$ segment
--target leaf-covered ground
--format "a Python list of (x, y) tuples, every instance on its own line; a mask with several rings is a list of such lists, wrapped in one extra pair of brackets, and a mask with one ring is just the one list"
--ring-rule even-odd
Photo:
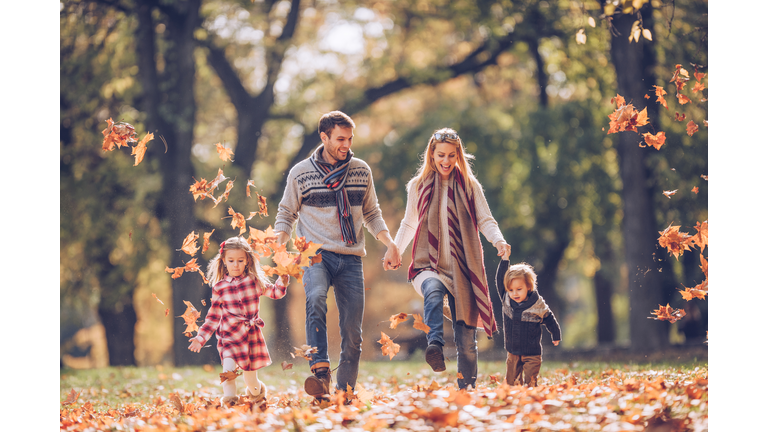
[[(262, 407), (252, 405), (243, 398), (232, 408), (219, 408), (221, 392), (219, 369), (208, 366), (191, 368), (115, 368), (62, 371), (60, 383), (60, 430), (65, 431), (117, 431), (150, 430), (207, 431), (269, 430), (308, 431), (343, 429), (366, 431), (386, 429), (416, 431), (454, 430), (571, 431), (702, 431), (708, 429), (708, 368), (706, 363), (698, 365), (630, 365), (599, 363), (544, 363), (537, 388), (503, 385), (504, 362), (480, 362), (477, 390), (457, 391), (455, 363), (448, 362), (448, 372), (436, 374), (423, 362), (362, 362), (359, 375), (360, 379), (351, 404), (344, 404), (343, 394), (319, 406), (302, 390), (307, 367), (284, 370), (277, 363), (259, 372), (269, 389), (268, 404)], [(242, 376), (238, 381), (238, 390), (242, 395)]]

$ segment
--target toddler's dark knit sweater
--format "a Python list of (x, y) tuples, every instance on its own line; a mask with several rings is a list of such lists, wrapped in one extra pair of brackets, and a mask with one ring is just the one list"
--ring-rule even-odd
[(504, 286), (504, 276), (509, 266), (509, 260), (502, 260), (497, 268), (496, 279), (497, 289), (503, 305), (503, 324), (506, 350), (513, 355), (541, 355), (542, 351), (541, 342), (542, 331), (540, 325), (544, 324), (551, 335), (553, 341), (561, 341), (561, 330), (555, 317), (540, 295), (535, 291), (531, 291), (526, 299), (522, 302), (518, 303), (511, 299)]

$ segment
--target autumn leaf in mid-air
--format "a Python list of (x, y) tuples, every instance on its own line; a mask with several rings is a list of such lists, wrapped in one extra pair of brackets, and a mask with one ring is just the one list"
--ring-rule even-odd
[(705, 85), (699, 82), (697, 82), (692, 89), (692, 93), (696, 93), (700, 91), (702, 91), (707, 88)]
[(423, 318), (420, 314), (413, 314), (414, 320), (413, 328), (417, 330), (419, 330), (423, 331), (428, 334), (431, 329), (429, 326), (424, 323)]
[(682, 91), (685, 85), (689, 79), (689, 75), (687, 70), (683, 68), (680, 64), (676, 64), (676, 69), (671, 80), (668, 82), (674, 82), (676, 87), (676, 91), (678, 92)]
[(702, 223), (698, 221), (695, 227), (698, 233), (692, 236), (692, 241), (694, 245), (698, 247), (702, 251), (708, 244), (708, 221), (706, 220)]
[(657, 97), (656, 102), (660, 103), (663, 106), (668, 110), (668, 106), (665, 98), (664, 97), (667, 93), (662, 86), (654, 85), (655, 89), (655, 94)]
[(246, 231), (245, 219), (243, 215), (234, 211), (230, 205), (228, 212), (232, 217), (231, 228), (240, 228), (240, 236)]
[(691, 191), (692, 193), (697, 194), (699, 193), (699, 188), (698, 186), (694, 186)]
[(195, 255), (199, 249), (196, 243), (199, 237), (200, 236), (193, 231), (184, 240), (182, 245), (181, 250), (191, 256)]
[(230, 193), (230, 192), (234, 185), (234, 180), (230, 180), (227, 184), (225, 191), (219, 197), (219, 198), (214, 199), (214, 208), (222, 201), (226, 202)]
[(689, 136), (691, 136), (696, 132), (697, 132), (699, 128), (697, 124), (691, 120), (687, 125), (686, 131)]
[(230, 380), (236, 380), (238, 376), (242, 375), (242, 370), (240, 370), (238, 366), (234, 371), (229, 371), (222, 373), (219, 374), (220, 376), (221, 383), (223, 383)]
[(258, 213), (263, 217), (267, 217), (268, 216), (267, 203), (266, 197), (265, 197), (261, 195), (257, 194), (258, 200), (259, 209)]
[(146, 144), (155, 137), (152, 133), (147, 133), (143, 139), (135, 146), (132, 149), (131, 155), (135, 155), (135, 160), (134, 167), (141, 163), (143, 159), (146, 152), (147, 148)]
[(381, 332), (381, 339), (377, 342), (382, 345), (381, 350), (382, 348), (382, 355), (389, 356), (390, 360), (398, 353), (400, 349), (400, 345), (395, 343), (383, 332)]
[(680, 226), (672, 226), (670, 223), (670, 226), (662, 232), (660, 232), (661, 235), (658, 239), (660, 246), (666, 248), (670, 254), (676, 257), (676, 260), (685, 250), (690, 251), (691, 250), (689, 246), (692, 242), (692, 236), (684, 232), (679, 232)]
[(183, 318), (187, 327), (186, 328), (183, 334), (188, 337), (192, 337), (192, 332), (197, 331), (199, 327), (196, 322), (200, 317), (200, 312), (195, 308), (191, 302), (183, 300), (187, 307), (184, 313), (178, 317)]
[(277, 238), (271, 226), (269, 226), (267, 230), (262, 231), (249, 226), (249, 243), (253, 251), (260, 257), (266, 257), (273, 253), (269, 245), (270, 243), (274, 243)]
[[(643, 133), (642, 135), (646, 144), (653, 147), (657, 150), (660, 150), (661, 146), (664, 144), (666, 139), (665, 132), (661, 131), (656, 134), (648, 133)], [(640, 147), (645, 147), (641, 143)]]
[(102, 145), (102, 149), (105, 151), (110, 151), (125, 146), (129, 146), (128, 142), (136, 142), (135, 134), (135, 130), (133, 126), (127, 123), (122, 122), (114, 123), (110, 117), (107, 121), (108, 125), (102, 132), (104, 139)]
[(228, 179), (228, 177), (224, 177), (223, 170), (219, 168), (218, 171), (217, 176), (210, 182), (208, 186), (210, 195), (212, 198), (212, 190), (217, 188), (219, 184)]
[(408, 319), (408, 314), (404, 313), (398, 313), (400, 314), (393, 315), (389, 318), (390, 324), (390, 329), (396, 329), (397, 325), (402, 322), (403, 322)]
[(184, 267), (168, 268), (170, 267), (166, 266), (165, 271), (168, 273), (172, 274), (172, 279), (175, 279), (180, 278), (184, 271)]
[(226, 162), (227, 161), (233, 161), (232, 157), (234, 152), (230, 149), (223, 146), (219, 143), (217, 143), (216, 146), (218, 154), (220, 159)]
[(246, 196), (249, 197), (251, 196), (250, 189), (250, 187), (254, 187), (255, 189), (255, 185), (254, 181), (249, 179), (247, 182), (246, 187)]
[(678, 290), (685, 301), (689, 301), (694, 299), (694, 298), (698, 299), (705, 300), (708, 293), (706, 290), (685, 287), (685, 290)]
[(681, 121), (685, 120), (686, 116), (684, 113), (682, 115), (676, 112), (675, 115), (675, 121)]
[(668, 321), (671, 323), (673, 323), (681, 319), (686, 315), (684, 310), (680, 309), (675, 309), (668, 304), (665, 306), (659, 305), (658, 309), (651, 312), (654, 317), (648, 317), (652, 319)]
[(206, 252), (208, 250), (210, 242), (210, 238), (215, 229), (210, 232), (204, 233), (204, 241), (202, 249), (202, 252)]
[(73, 389), (72, 388), (69, 394), (68, 394), (66, 399), (62, 403), (62, 405), (70, 405), (77, 402), (78, 399), (82, 391), (81, 389), (81, 392), (77, 392)]
[(671, 199), (671, 196), (675, 195), (677, 191), (678, 190), (673, 190), (671, 191), (663, 191), (663, 194), (669, 199)]
[(281, 364), (282, 370), (286, 370), (291, 369), (293, 368), (293, 364), (291, 363), (286, 362), (288, 361), (283, 361)]
[(307, 360), (311, 360), (311, 354), (317, 353), (317, 348), (305, 344), (298, 348), (294, 347), (295, 351), (290, 354), (293, 358), (297, 357), (302, 357)]
[(164, 303), (155, 295), (157, 294), (152, 293), (152, 295), (159, 303), (164, 305)]
[(199, 181), (195, 180), (193, 176), (194, 183), (190, 186), (189, 190), (192, 194), (195, 202), (199, 197), (204, 198), (211, 195), (208, 194), (209, 188), (209, 184), (204, 178)]
[(610, 123), (608, 134), (624, 131), (633, 131), (637, 132), (637, 127), (643, 126), (648, 123), (647, 108), (644, 108), (641, 112), (637, 112), (632, 104), (626, 104), (624, 98), (617, 94), (617, 97), (611, 99), (611, 103), (616, 103), (617, 107), (615, 111), (609, 115)]

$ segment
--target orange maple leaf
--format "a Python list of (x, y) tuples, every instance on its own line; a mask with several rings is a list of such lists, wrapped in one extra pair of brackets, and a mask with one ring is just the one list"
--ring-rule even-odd
[(702, 251), (708, 244), (708, 221), (706, 220), (702, 223), (698, 221), (695, 227), (698, 233), (692, 236), (692, 243)]
[(705, 300), (708, 293), (707, 291), (699, 289), (685, 287), (685, 290), (678, 290), (685, 301), (689, 301), (695, 298)]
[(705, 85), (699, 82), (697, 82), (692, 89), (692, 93), (696, 93), (700, 91), (702, 91), (707, 88)]
[(655, 89), (655, 93), (657, 97), (656, 102), (658, 102), (668, 110), (668, 106), (666, 100), (663, 96), (667, 94), (667, 92), (660, 86), (654, 85)]
[(392, 329), (396, 329), (397, 325), (402, 322), (403, 322), (408, 319), (408, 314), (404, 313), (400, 313), (398, 314), (393, 315), (389, 318), (390, 322), (390, 328)]
[(231, 228), (240, 228), (240, 236), (246, 231), (245, 219), (243, 215), (234, 211), (230, 205), (228, 212), (232, 217)]
[(194, 231), (187, 236), (183, 242), (182, 246), (180, 250), (186, 253), (191, 256), (195, 255), (199, 249), (196, 243), (199, 237)]
[(202, 250), (203, 253), (207, 251), (209, 247), (210, 242), (210, 238), (215, 229), (210, 232), (204, 233), (204, 241), (203, 245)]
[(172, 274), (172, 279), (176, 279), (180, 277), (184, 271), (184, 267), (170, 268), (166, 265), (165, 271), (168, 273)]
[(611, 100), (612, 102), (615, 100), (617, 104), (617, 108), (613, 113), (609, 115), (610, 123), (608, 134), (624, 131), (637, 131), (637, 127), (646, 125), (648, 123), (647, 108), (644, 108), (641, 112), (637, 112), (632, 104), (624, 104), (624, 98), (617, 94), (617, 96)]
[(62, 403), (62, 405), (70, 405), (77, 402), (78, 399), (82, 391), (82, 389), (80, 392), (76, 392), (73, 387), (67, 397)]
[(110, 117), (107, 121), (108, 125), (102, 132), (104, 139), (102, 145), (102, 149), (105, 151), (110, 151), (125, 146), (129, 146), (128, 142), (136, 142), (135, 135), (135, 130), (133, 126), (125, 122), (114, 123)]
[(696, 80), (700, 82), (707, 74), (705, 73), (699, 73), (697, 70), (694, 72), (694, 76)]
[(286, 362), (288, 361), (283, 361), (281, 364), (282, 370), (286, 370), (291, 369), (293, 368), (293, 364), (291, 363)]
[(695, 194), (698, 194), (699, 192), (699, 187), (695, 186), (694, 186), (691, 191), (692, 192)]
[(390, 360), (398, 353), (400, 349), (400, 345), (395, 343), (383, 332), (381, 332), (381, 339), (377, 342), (382, 345), (381, 350), (382, 348), (382, 354), (386, 356), (387, 355), (389, 356)]
[(676, 112), (675, 115), (675, 121), (683, 121), (686, 117), (687, 116), (683, 113), (681, 116), (680, 114)]
[(683, 318), (686, 314), (684, 310), (680, 309), (675, 309), (671, 307), (667, 304), (666, 306), (659, 305), (658, 309), (650, 313), (656, 317), (648, 317), (652, 319), (669, 321), (671, 324)]
[(147, 149), (146, 145), (149, 141), (153, 139), (154, 135), (151, 133), (147, 133), (143, 139), (135, 146), (132, 149), (131, 155), (135, 155), (135, 160), (134, 167), (141, 163), (143, 159)]
[(675, 195), (677, 191), (678, 190), (674, 190), (672, 191), (663, 191), (663, 194), (669, 199), (671, 199), (671, 196)]
[(241, 371), (238, 365), (234, 371), (229, 371), (222, 373), (219, 374), (220, 376), (221, 383), (224, 383), (226, 381), (232, 380), (236, 380), (238, 376), (242, 375), (242, 369)]
[(670, 223), (670, 226), (662, 232), (658, 232), (662, 235), (658, 239), (660, 246), (666, 248), (670, 254), (675, 256), (677, 260), (678, 258), (686, 250), (690, 251), (691, 250), (689, 246), (692, 241), (692, 236), (684, 232), (679, 232), (680, 226), (673, 226)]
[(678, 102), (682, 105), (683, 105), (692, 101), (686, 96), (681, 94), (677, 94)]
[(691, 121), (689, 121), (689, 123), (687, 125), (686, 131), (689, 136), (691, 136), (696, 132), (699, 130), (698, 126), (695, 122)]
[(199, 327), (196, 322), (200, 317), (200, 312), (195, 308), (191, 302), (183, 300), (187, 307), (184, 314), (180, 315), (184, 320), (187, 326), (183, 334), (188, 337), (192, 337), (192, 331), (197, 331)]
[(205, 198), (208, 194), (209, 184), (204, 178), (199, 181), (195, 180), (193, 176), (193, 180), (196, 182), (192, 184), (189, 189), (192, 194), (195, 202), (199, 197)]
[(169, 313), (170, 309), (168, 307), (165, 311), (165, 316), (167, 317)]
[[(655, 148), (660, 151), (660, 147), (664, 144), (666, 139), (665, 132), (661, 131), (654, 135), (647, 132), (642, 134), (643, 137), (646, 144)], [(641, 142), (640, 147), (645, 147)]]
[(210, 196), (212, 197), (212, 190), (217, 188), (219, 184), (223, 182), (225, 180), (229, 177), (225, 177), (223, 173), (223, 170), (219, 168), (218, 171), (217, 176), (210, 182), (208, 187)]
[(294, 347), (295, 351), (291, 354), (294, 359), (297, 356), (302, 357), (306, 359), (311, 361), (311, 354), (317, 353), (317, 348), (305, 344), (298, 348)]
[(676, 87), (676, 91), (678, 92), (682, 91), (685, 85), (689, 79), (689, 75), (686, 69), (682, 68), (681, 64), (678, 64), (672, 78), (669, 82), (674, 82)]
[(417, 330), (421, 330), (428, 334), (431, 329), (430, 327), (423, 322), (423, 317), (419, 314), (413, 314), (414, 320), (413, 328)]
[(266, 197), (257, 194), (259, 203), (259, 214), (260, 214), (264, 217), (268, 217), (267, 204)]
[(214, 208), (223, 200), (225, 203), (228, 199), (228, 197), (232, 188), (234, 184), (234, 180), (230, 180), (227, 184), (225, 191), (225, 192), (216, 199), (214, 199), (215, 204), (213, 208)]
[(246, 186), (246, 196), (249, 197), (251, 196), (250, 189), (250, 187), (255, 187), (254, 181), (249, 179)]
[(220, 159), (226, 162), (227, 161), (233, 161), (232, 157), (234, 152), (230, 149), (223, 146), (219, 143), (216, 144), (218, 154)]

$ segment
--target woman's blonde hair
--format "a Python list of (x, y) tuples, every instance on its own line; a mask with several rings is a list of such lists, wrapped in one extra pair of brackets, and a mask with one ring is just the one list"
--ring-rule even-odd
[(513, 279), (518, 278), (523, 278), (528, 288), (528, 292), (537, 291), (537, 277), (532, 266), (524, 262), (522, 262), (509, 267), (504, 276), (504, 283), (505, 289), (508, 289)]
[(227, 275), (226, 266), (224, 262), (226, 251), (231, 250), (243, 250), (246, 254), (246, 267), (243, 274), (249, 275), (255, 278), (257, 282), (263, 286), (269, 282), (264, 271), (259, 264), (258, 258), (246, 240), (242, 237), (233, 237), (228, 239), (220, 245), (219, 253), (210, 261), (207, 270), (206, 276), (209, 281), (210, 286), (213, 286), (220, 281)]
[[(473, 192), (473, 184), (478, 183), (472, 171), (469, 161), (474, 159), (473, 155), (466, 152), (462, 141), (457, 132), (451, 128), (444, 128), (434, 131), (430, 138), (426, 148), (422, 156), (422, 164), (414, 177), (409, 181), (408, 186), (415, 182), (419, 184), (423, 183), (432, 173), (437, 173), (433, 157), (436, 150), (436, 145), (442, 143), (446, 143), (455, 145), (457, 150), (457, 162), (455, 168), (463, 178), (467, 193), (470, 197)], [(456, 138), (449, 138), (444, 135), (454, 134)], [(436, 135), (441, 135), (441, 139), (437, 139)]]

